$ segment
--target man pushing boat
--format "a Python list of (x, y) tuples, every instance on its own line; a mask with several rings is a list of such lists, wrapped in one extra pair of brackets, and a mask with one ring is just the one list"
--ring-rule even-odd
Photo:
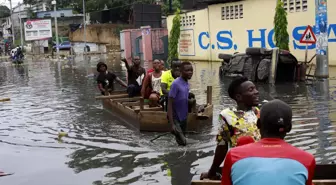
[(107, 65), (103, 62), (99, 62), (97, 65), (97, 70), (99, 73), (98, 77), (97, 75), (97, 80), (98, 88), (101, 92), (102, 95), (107, 95), (107, 93), (112, 93), (110, 92), (114, 91), (114, 81), (116, 81), (122, 86), (126, 88), (127, 86), (128, 85), (124, 82), (113, 73), (108, 71), (107, 69)]
[(259, 101), (259, 93), (254, 84), (245, 77), (239, 77), (234, 80), (230, 84), (228, 89), (228, 93), (231, 98), (236, 101), (237, 107), (227, 108), (222, 111), (219, 116), (219, 131), (217, 137), (217, 148), (216, 146), (213, 162), (209, 171), (201, 174), (200, 180), (204, 179), (219, 180), (220, 178), (220, 174), (218, 174), (221, 165), (229, 149), (237, 146), (238, 139), (242, 136), (248, 136), (252, 137), (256, 141), (260, 139), (260, 135), (259, 131), (257, 127), (257, 122), (259, 115), (259, 109), (257, 108)]
[(168, 121), (172, 128), (172, 133), (175, 137), (178, 144), (185, 146), (186, 142), (185, 134), (187, 126), (187, 122), (189, 102), (189, 85), (188, 80), (190, 80), (193, 74), (193, 65), (189, 62), (183, 62), (180, 67), (181, 76), (172, 82), (168, 96), (168, 110), (167, 114), (168, 118)]

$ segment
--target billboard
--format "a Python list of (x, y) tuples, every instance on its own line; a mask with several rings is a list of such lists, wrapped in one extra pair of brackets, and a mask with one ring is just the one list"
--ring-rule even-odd
[(37, 40), (42, 40), (47, 39), (52, 37), (51, 19), (44, 19), (42, 20), (29, 20), (25, 22), (24, 23), (24, 29), (25, 39), (26, 41)]

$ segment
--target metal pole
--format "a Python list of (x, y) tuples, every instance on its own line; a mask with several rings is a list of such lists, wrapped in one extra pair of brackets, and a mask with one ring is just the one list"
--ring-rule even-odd
[(22, 26), (21, 11), (21, 5), (19, 2), (19, 16), (20, 30), (20, 36), (21, 44), (21, 48), (23, 48), (23, 37)]
[(53, 0), (52, 3), (54, 6), (54, 12), (55, 26), (56, 42), (56, 54), (58, 60), (59, 57), (59, 45), (58, 32), (57, 17), (56, 2), (56, 0)]
[(327, 0), (315, 0), (315, 17), (316, 23), (315, 21), (316, 28), (315, 32), (317, 41), (316, 46), (316, 63), (315, 76), (318, 78), (329, 78), (329, 69), (328, 48), (328, 29), (327, 8)]
[(172, 0), (169, 0), (169, 12), (172, 13), (173, 13), (172, 6)]
[(10, 4), (10, 8), (11, 16), (10, 16), (12, 31), (12, 41), (13, 43), (11, 44), (15, 44), (15, 34), (14, 27), (13, 18), (12, 14), (13, 16), (12, 2), (13, 1), (9, 0)]
[(83, 52), (85, 55), (86, 51), (86, 22), (85, 7), (85, 0), (83, 0), (83, 24), (84, 22), (83, 26), (84, 25), (83, 29), (84, 29), (83, 39), (84, 43), (84, 52)]

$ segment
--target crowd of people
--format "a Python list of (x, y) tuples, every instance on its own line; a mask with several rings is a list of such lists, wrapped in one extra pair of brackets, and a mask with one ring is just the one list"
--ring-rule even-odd
[(141, 65), (140, 57), (136, 56), (132, 58), (131, 66), (126, 59), (122, 59), (127, 70), (127, 83), (124, 82), (113, 73), (107, 70), (107, 65), (103, 62), (99, 62), (97, 65), (97, 70), (99, 73), (97, 77), (98, 88), (101, 92), (102, 95), (108, 95), (114, 91), (114, 83), (115, 81), (126, 89), (129, 97), (141, 96), (148, 101), (149, 107), (162, 107), (163, 111), (167, 111), (167, 119), (171, 126), (171, 131), (173, 135), (175, 135), (177, 143), (180, 145), (186, 145), (186, 139), (185, 137), (187, 125), (187, 119), (188, 113), (192, 111), (191, 107), (196, 104), (195, 96), (190, 91), (188, 80), (190, 80), (193, 74), (193, 65), (189, 62), (182, 62), (177, 59), (172, 60), (170, 67), (170, 70), (165, 70), (164, 61), (156, 59), (152, 62), (152, 68), (146, 71)]
[[(259, 93), (255, 85), (245, 77), (239, 77), (231, 82), (228, 89), (228, 93), (231, 98), (236, 101), (236, 107), (230, 107), (223, 110), (219, 116), (219, 121), (220, 125), (216, 139), (218, 144), (217, 144), (213, 161), (209, 171), (201, 174), (200, 179), (221, 180), (221, 185), (243, 185), (266, 184), (272, 184), (311, 185), (315, 167), (315, 160), (314, 156), (285, 142), (284, 137), (291, 131), (292, 125), (292, 111), (291, 107), (281, 100), (273, 100), (262, 106), (261, 110), (257, 107), (259, 100)], [(222, 171), (220, 167), (224, 160), (224, 165)]]
[[(200, 179), (221, 180), (222, 185), (231, 185), (274, 184), (311, 185), (315, 167), (315, 160), (314, 156), (285, 142), (284, 137), (291, 131), (292, 125), (292, 111), (290, 106), (280, 100), (273, 100), (263, 105), (261, 109), (258, 108), (259, 102), (259, 93), (254, 83), (250, 81), (245, 77), (238, 77), (229, 84), (228, 93), (230, 97), (236, 102), (236, 106), (226, 108), (219, 113), (219, 127), (217, 137), (216, 135), (217, 144), (212, 164), (209, 170), (201, 174)], [(128, 74), (128, 83), (126, 84), (114, 74), (107, 71), (107, 66), (103, 63), (98, 63), (97, 69), (100, 74), (97, 79), (99, 88), (103, 95), (114, 90), (113, 83), (115, 81), (126, 88), (129, 96), (132, 97), (140, 95), (149, 101), (149, 106), (153, 107), (158, 106), (162, 106), (167, 113), (167, 118), (172, 127), (172, 132), (175, 136), (177, 143), (182, 146), (186, 145), (186, 140), (185, 135), (187, 123), (187, 117), (191, 107), (195, 102), (195, 97), (190, 91), (189, 81), (193, 75), (193, 67), (191, 63), (177, 60), (172, 60), (169, 71), (164, 69), (164, 62), (157, 60), (153, 60), (153, 68), (147, 71), (141, 66), (139, 57), (134, 57), (132, 61), (133, 65), (130, 67), (126, 60), (123, 60), (126, 66)], [(224, 161), (224, 165), (221, 170), (220, 166)]]

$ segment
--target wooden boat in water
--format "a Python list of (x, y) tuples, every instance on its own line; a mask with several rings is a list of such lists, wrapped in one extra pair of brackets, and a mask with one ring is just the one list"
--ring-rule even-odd
[[(108, 110), (112, 113), (123, 118), (126, 122), (130, 123), (139, 128), (140, 131), (167, 132), (169, 132), (171, 127), (168, 123), (167, 116), (167, 112), (163, 111), (163, 107), (149, 107), (147, 102), (146, 104), (143, 98), (137, 97), (129, 98), (125, 92), (114, 92), (108, 96), (99, 96), (95, 99), (101, 99), (103, 104), (104, 108)], [(212, 123), (213, 110), (212, 99), (212, 87), (208, 86), (206, 91), (207, 95), (207, 104), (203, 112), (199, 113), (195, 111), (193, 113), (189, 113), (188, 118), (188, 122), (187, 131), (195, 131), (204, 125), (208, 123)], [(197, 110), (196, 107), (192, 109)]]
[[(334, 164), (318, 164), (317, 166), (316, 164), (315, 172), (313, 180), (314, 185), (336, 185), (336, 178), (335, 174), (336, 170), (336, 165)], [(220, 181), (208, 180), (195, 180), (191, 182), (191, 185), (220, 185), (221, 183)]]

